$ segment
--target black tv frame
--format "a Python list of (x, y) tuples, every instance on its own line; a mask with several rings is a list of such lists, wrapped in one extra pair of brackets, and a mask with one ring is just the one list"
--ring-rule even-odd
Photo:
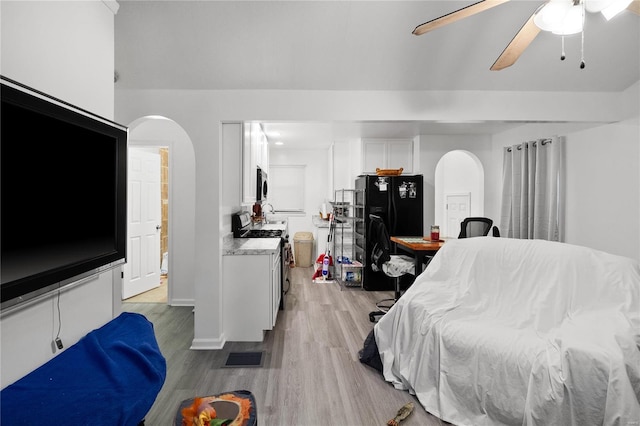
[[(113, 198), (107, 203), (114, 208), (101, 215), (106, 221), (95, 226), (101, 226), (109, 242), (108, 247), (101, 241), (102, 246), (94, 252), (86, 250), (86, 239), (84, 247), (78, 241), (78, 249), (84, 250), (82, 259), (64, 260), (60, 264), (47, 266), (47, 270), (34, 270), (16, 278), (10, 277), (5, 281), (2, 273), (4, 261), (0, 263), (0, 310), (2, 314), (34, 301), (39, 300), (62, 288), (80, 284), (87, 278), (124, 264), (126, 260), (127, 236), (127, 156), (128, 128), (112, 121), (6, 77), (0, 75), (0, 95), (2, 103), (17, 110), (23, 110), (32, 115), (42, 116), (51, 122), (59, 122), (62, 127), (98, 138), (103, 142), (108, 141), (110, 145), (101, 150), (113, 155), (103, 166), (113, 172), (102, 183), (111, 189)], [(15, 183), (9, 177), (10, 170), (3, 168), (1, 177), (2, 187), (8, 192), (14, 191), (8, 186)], [(2, 234), (11, 232), (11, 229), (0, 229), (0, 252), (3, 259), (12, 259), (10, 249), (3, 251)], [(11, 215), (12, 203), (2, 203), (0, 214), (15, 218), (16, 214)], [(3, 163), (12, 169), (12, 159), (3, 157)], [(66, 135), (59, 135), (55, 139), (58, 144), (64, 142)], [(0, 139), (0, 147), (5, 143), (17, 143), (13, 140), (7, 141)], [(11, 271), (12, 261), (9, 261), (7, 268)], [(82, 202), (82, 193), (78, 191), (78, 196)], [(3, 222), (3, 227), (14, 226)], [(63, 188), (55, 188), (59, 191), (70, 190)], [(7, 124), (0, 122), (0, 127)], [(47, 176), (42, 176), (46, 183)], [(6, 199), (13, 199), (8, 194)], [(62, 209), (66, 206), (55, 206)], [(73, 161), (83, 161), (77, 158)]]

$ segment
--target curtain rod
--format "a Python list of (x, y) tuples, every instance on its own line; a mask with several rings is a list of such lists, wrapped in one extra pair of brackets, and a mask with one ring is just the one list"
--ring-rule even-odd
[[(552, 143), (552, 139), (542, 139), (541, 141), (540, 139), (541, 145), (551, 144)], [(523, 143), (521, 143), (522, 144), (517, 145), (517, 149), (521, 151)], [(512, 148), (511, 147), (507, 147), (507, 152), (512, 152)], [(533, 145), (534, 147), (537, 146), (537, 142), (539, 141), (533, 141)], [(526, 145), (527, 150), (528, 149), (528, 145)], [(525, 145), (526, 143), (526, 142), (524, 143)]]

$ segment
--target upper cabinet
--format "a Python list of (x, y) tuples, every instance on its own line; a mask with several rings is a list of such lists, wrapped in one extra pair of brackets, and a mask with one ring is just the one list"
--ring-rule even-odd
[(403, 174), (409, 174), (413, 173), (413, 143), (412, 139), (362, 139), (362, 172), (365, 174), (376, 174), (376, 168), (383, 169), (403, 169)]
[(269, 165), (268, 140), (259, 123), (244, 122), (243, 141), (243, 203), (248, 204), (253, 204), (256, 200), (256, 194), (257, 166), (268, 172)]
[(256, 132), (252, 131), (252, 135), (255, 135), (256, 143), (256, 165), (267, 172), (269, 166), (268, 149), (268, 141), (266, 136), (261, 127), (257, 124), (255, 131)]

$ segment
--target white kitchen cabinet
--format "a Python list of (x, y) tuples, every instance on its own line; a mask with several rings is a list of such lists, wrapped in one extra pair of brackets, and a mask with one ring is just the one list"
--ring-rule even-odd
[(242, 141), (237, 141), (242, 144), (242, 158), (243, 170), (242, 174), (243, 186), (243, 197), (242, 202), (245, 204), (253, 204), (256, 200), (256, 193), (257, 167), (259, 167), (268, 173), (269, 164), (268, 141), (259, 123), (254, 123), (246, 122), (244, 124)]
[(266, 171), (268, 170), (269, 163), (268, 160), (268, 141), (266, 136), (259, 125), (255, 124), (252, 128), (252, 136), (255, 140), (256, 165)]
[(242, 143), (242, 165), (243, 169), (242, 173), (243, 189), (242, 193), (243, 195), (242, 202), (246, 204), (253, 204), (256, 200), (256, 189), (257, 169), (256, 150), (251, 137), (252, 131), (252, 127), (251, 123), (243, 123), (243, 135), (241, 143)]
[(362, 172), (366, 174), (376, 174), (376, 168), (385, 169), (403, 169), (403, 174), (409, 174), (413, 173), (413, 141), (410, 139), (362, 139)]
[(281, 291), (280, 286), (281, 268), (280, 263), (281, 255), (279, 249), (271, 254), (239, 255), (223, 255), (223, 326), (225, 337), (228, 341), (262, 341), (264, 337), (264, 331), (272, 329), (276, 323), (280, 300)]
[(281, 277), (282, 272), (281, 269), (281, 254), (279, 251), (276, 255), (272, 255), (272, 259), (271, 280), (270, 284), (271, 290), (271, 317), (270, 315), (271, 323), (271, 329), (275, 326), (280, 305), (281, 289), (282, 282)]

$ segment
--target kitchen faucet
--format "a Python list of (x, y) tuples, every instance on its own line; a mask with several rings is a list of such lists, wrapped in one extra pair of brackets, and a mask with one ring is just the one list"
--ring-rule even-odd
[(263, 215), (265, 223), (266, 222), (268, 222), (267, 219), (266, 205), (270, 207), (270, 212), (268, 213), (274, 213), (274, 207), (269, 203), (264, 203), (262, 206)]

